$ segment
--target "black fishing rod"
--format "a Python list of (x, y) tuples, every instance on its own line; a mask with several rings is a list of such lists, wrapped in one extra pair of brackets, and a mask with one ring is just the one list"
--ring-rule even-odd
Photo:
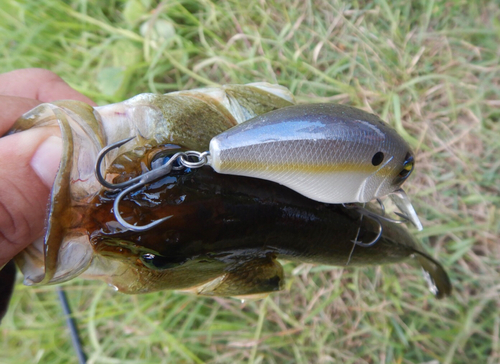
[(77, 326), (73, 317), (72, 318), (72, 313), (64, 290), (61, 286), (57, 286), (57, 290), (60, 302), (64, 313), (66, 318), (66, 322), (70, 332), (73, 347), (77, 355), (80, 364), (86, 364), (87, 360), (86, 356), (83, 350)]

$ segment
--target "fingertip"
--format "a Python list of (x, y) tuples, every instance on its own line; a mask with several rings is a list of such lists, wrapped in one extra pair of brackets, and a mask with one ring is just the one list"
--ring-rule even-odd
[(98, 105), (93, 101), (84, 95), (77, 91), (71, 87), (61, 78), (57, 75), (54, 74), (54, 77), (47, 81), (45, 84), (41, 85), (38, 95), (38, 99), (44, 102), (49, 102), (57, 100), (75, 100), (84, 102), (92, 106)]
[(39, 100), (42, 102), (48, 102), (65, 99), (71, 99), (81, 101), (87, 103), (92, 106), (97, 106), (92, 100), (70, 87), (60, 76), (50, 70), (39, 68), (28, 68), (11, 71), (0, 75), (0, 94), (4, 95), (30, 98)]
[(52, 188), (60, 163), (63, 147), (62, 139), (58, 136), (50, 136), (38, 147), (30, 162), (31, 166), (40, 179), (48, 189)]
[(40, 101), (33, 99), (21, 97), (11, 96), (4, 96), (0, 95), (0, 104), (2, 108), (2, 112), (0, 114), (0, 136), (6, 133), (8, 130), (21, 115), (39, 105)]
[(47, 211), (47, 204), (51, 188), (60, 163), (62, 144), (60, 150), (58, 145), (61, 138), (57, 136), (60, 132), (58, 127), (41, 127), (10, 135), (0, 139), (0, 258), (12, 257), (42, 235)]

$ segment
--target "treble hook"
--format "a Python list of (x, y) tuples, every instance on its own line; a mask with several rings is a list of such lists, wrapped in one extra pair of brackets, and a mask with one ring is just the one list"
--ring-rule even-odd
[[(119, 147), (133, 139), (133, 137), (119, 141), (108, 146), (102, 150), (98, 155), (95, 167), (95, 174), (97, 179), (104, 187), (115, 190), (125, 188), (124, 190), (119, 193), (114, 202), (113, 207), (114, 214), (116, 219), (121, 225), (130, 230), (137, 231), (144, 231), (148, 230), (172, 217), (173, 215), (165, 217), (143, 226), (138, 226), (130, 224), (123, 219), (120, 213), (119, 206), (122, 199), (128, 194), (150, 183), (167, 175), (173, 170), (180, 170), (184, 168), (199, 168), (207, 164), (209, 152), (205, 152), (201, 153), (196, 151), (179, 152), (175, 154), (162, 166), (153, 169), (141, 175), (124, 182), (115, 184), (107, 182), (101, 173), (101, 165), (105, 155), (114, 149)], [(190, 161), (188, 157), (195, 157), (199, 160), (195, 162)], [(177, 160), (180, 166), (173, 166)]]
[(357, 206), (353, 204), (343, 204), (344, 207), (351, 209), (355, 209), (359, 211), (361, 215), (360, 223), (364, 215), (376, 222), (379, 228), (378, 233), (372, 241), (367, 243), (363, 243), (362, 241), (358, 241), (358, 237), (360, 232), (361, 227), (358, 228), (358, 231), (355, 239), (351, 241), (356, 245), (363, 247), (368, 247), (372, 246), (378, 242), (383, 232), (383, 228), (381, 223), (379, 219), (379, 216), (362, 207)]
[(411, 220), (406, 214), (395, 211), (393, 213), (402, 218), (400, 219), (393, 219), (386, 216), (385, 213), (386, 211), (385, 206), (382, 201), (378, 198), (376, 200), (378, 203), (381, 209), (382, 213), (381, 215), (378, 215), (372, 212), (370, 212), (379, 218), (392, 223), (400, 224), (403, 223), (412, 222)]
[(380, 219), (393, 223), (398, 224), (410, 222), (413, 222), (405, 213), (393, 212), (402, 219), (395, 219), (385, 216), (385, 210), (386, 212), (385, 206), (381, 200), (377, 198), (377, 201), (381, 209), (381, 214), (378, 214), (367, 209), (363, 207), (358, 206), (354, 204), (343, 204), (344, 207), (352, 209), (356, 209), (362, 216), (366, 216), (371, 219), (377, 223), (379, 227), (379, 231), (376, 237), (372, 241), (368, 243), (364, 243), (357, 240), (357, 238), (359, 235), (359, 228), (356, 238), (352, 242), (356, 245), (363, 247), (369, 247), (375, 244), (380, 238), (383, 232), (383, 228)]
[(100, 184), (109, 189), (120, 189), (128, 186), (140, 180), (140, 176), (132, 179), (128, 181), (122, 183), (114, 184), (107, 182), (105, 178), (101, 173), (101, 165), (103, 161), (105, 156), (112, 150), (118, 148), (124, 144), (125, 144), (136, 137), (132, 137), (116, 142), (102, 149), (98, 154), (95, 166), (95, 173), (96, 177)]
[(144, 231), (148, 230), (161, 223), (171, 218), (173, 215), (162, 218), (146, 225), (141, 226), (133, 225), (125, 221), (121, 215), (119, 209), (119, 205), (124, 196), (145, 185), (150, 182), (147, 177), (146, 179), (141, 181), (135, 184), (130, 186), (121, 192), (119, 194), (116, 198), (113, 205), (113, 209), (116, 220), (124, 227), (130, 230), (135, 231)]

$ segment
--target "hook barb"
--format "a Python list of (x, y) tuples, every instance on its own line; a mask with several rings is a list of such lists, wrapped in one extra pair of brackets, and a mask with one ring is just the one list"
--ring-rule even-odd
[(381, 213), (377, 213), (369, 210), (364, 207), (359, 206), (355, 204), (343, 204), (344, 207), (357, 210), (361, 215), (373, 219), (379, 226), (379, 231), (376, 237), (370, 243), (364, 243), (357, 240), (360, 232), (358, 228), (358, 233), (356, 237), (352, 242), (356, 245), (363, 247), (369, 247), (375, 244), (380, 238), (383, 232), (381, 220), (384, 220), (388, 222), (398, 224), (410, 222), (420, 230), (422, 229), (420, 222), (408, 198), (403, 190), (398, 190), (393, 194), (396, 196), (389, 195), (401, 212), (393, 212), (401, 219), (395, 219), (385, 216), (386, 209), (384, 204), (380, 199), (376, 199), (381, 209)]
[(133, 179), (134, 183), (119, 193), (114, 202), (113, 207), (114, 215), (117, 221), (124, 227), (129, 230), (135, 231), (139, 231), (139, 232), (148, 230), (167, 220), (173, 216), (173, 215), (157, 220), (149, 224), (142, 226), (132, 225), (125, 221), (121, 215), (119, 208), (119, 204), (125, 196), (138, 189), (155, 180), (167, 175), (172, 171), (174, 162), (178, 159), (182, 157), (183, 153), (176, 153), (168, 162), (160, 167), (147, 172), (140, 176)]
[[(105, 157), (111, 150), (118, 148), (136, 137), (131, 137), (126, 139), (116, 142), (102, 149), (98, 155), (95, 166), (95, 175), (100, 184), (106, 188), (113, 190), (123, 189), (115, 199), (113, 206), (115, 219), (124, 227), (129, 230), (136, 231), (146, 231), (158, 225), (172, 217), (173, 215), (157, 220), (149, 224), (142, 226), (133, 225), (125, 221), (121, 215), (119, 208), (120, 203), (125, 196), (149, 183), (168, 175), (173, 170), (180, 170), (184, 168), (200, 168), (208, 163), (208, 157), (210, 153), (206, 151), (202, 153), (195, 151), (180, 152), (175, 154), (164, 164), (129, 180), (121, 183), (114, 184), (107, 181), (101, 172), (102, 168), (102, 164)], [(177, 160), (180, 166), (173, 165)], [(196, 162), (189, 159), (191, 158), (197, 158)]]
[(102, 149), (99, 153), (96, 161), (95, 168), (95, 175), (100, 184), (105, 187), (112, 190), (124, 188), (131, 185), (140, 180), (140, 176), (132, 179), (128, 181), (116, 184), (111, 183), (107, 181), (101, 172), (102, 168), (102, 164), (105, 157), (111, 150), (118, 148), (135, 138), (136, 137), (131, 137), (126, 139), (116, 142)]
[[(349, 204), (342, 204), (347, 208), (352, 208), (357, 209), (360, 213), (360, 225), (364, 216), (365, 216), (373, 220), (379, 226), (379, 230), (376, 236), (369, 242), (365, 243), (358, 240), (361, 228), (361, 224), (358, 229), (357, 234), (354, 240), (351, 240), (352, 243), (358, 246), (366, 248), (366, 247), (370, 247), (374, 245), (378, 242), (381, 237), (383, 232), (383, 228), (381, 223), (376, 214), (372, 214), (369, 210), (367, 210), (363, 207), (359, 207), (355, 205)], [(350, 262), (350, 256), (349, 259)]]
[(125, 221), (121, 215), (119, 209), (119, 205), (121, 201), (126, 195), (143, 186), (149, 182), (144, 182), (142, 183), (138, 183), (127, 188), (121, 192), (116, 198), (114, 202), (113, 207), (114, 215), (117, 221), (124, 227), (129, 230), (140, 232), (149, 230), (167, 220), (171, 218), (173, 215), (168, 216), (155, 221), (149, 224), (141, 226), (131, 224)]

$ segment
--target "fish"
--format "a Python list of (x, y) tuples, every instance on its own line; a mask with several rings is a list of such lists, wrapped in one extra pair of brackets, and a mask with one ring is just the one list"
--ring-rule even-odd
[[(378, 234), (379, 222), (365, 217), (358, 209), (351, 209), (340, 204), (328, 204), (315, 201), (276, 183), (265, 180), (219, 174), (208, 167), (197, 169), (174, 172), (163, 180), (127, 196), (123, 201), (122, 212), (130, 223), (146, 224), (161, 218), (168, 214), (170, 218), (157, 227), (141, 232), (126, 230), (115, 224), (112, 209), (115, 193), (106, 191), (92, 205), (99, 206), (85, 214), (90, 221), (85, 225), (92, 226), (90, 235), (100, 263), (84, 274), (101, 279), (125, 293), (147, 292), (167, 289), (191, 291), (199, 295), (216, 296), (248, 296), (278, 291), (284, 287), (285, 280), (280, 260), (338, 266), (370, 266), (416, 260), (427, 274), (431, 291), (439, 298), (449, 295), (451, 290), (449, 278), (441, 265), (426, 253), (405, 227), (382, 220), (382, 234), (377, 243), (367, 248), (354, 247), (353, 240), (371, 240)], [(122, 260), (124, 255), (128, 256), (128, 263), (118, 270), (110, 272), (108, 267)]]
[(214, 137), (210, 143), (210, 165), (219, 173), (247, 176), (274, 181), (290, 188), (314, 200), (333, 204), (359, 202), (363, 203), (385, 196), (398, 190), (403, 182), (411, 175), (414, 167), (414, 154), (406, 141), (388, 124), (384, 122), (377, 116), (350, 106), (327, 103), (294, 105), (260, 115)]
[[(160, 224), (144, 231), (130, 230), (116, 220), (114, 204), (121, 191), (107, 188), (96, 177), (95, 165), (101, 150), (123, 140), (131, 140), (103, 156), (104, 177), (113, 184), (124, 183), (138, 177), (171, 160), (179, 152), (208, 151), (212, 139), (255, 118), (295, 104), (294, 96), (285, 87), (260, 83), (246, 85), (233, 85), (176, 92), (164, 95), (142, 94), (120, 103), (93, 108), (81, 102), (68, 100), (42, 104), (24, 115), (16, 123), (10, 133), (38, 127), (59, 125), (63, 141), (63, 155), (49, 201), (46, 233), (14, 258), (28, 285), (56, 284), (78, 277), (102, 280), (123, 293), (136, 294), (166, 289), (186, 291), (209, 296), (244, 296), (265, 294), (283, 289), (284, 279), (281, 260), (340, 266), (359, 266), (395, 263), (413, 259), (422, 266), (432, 292), (439, 298), (451, 294), (451, 283), (442, 266), (425, 252), (407, 229), (387, 220), (374, 218), (378, 214), (369, 207), (358, 208), (315, 200), (274, 181), (218, 172), (211, 164), (195, 168), (173, 168), (166, 174), (123, 196), (119, 214), (128, 224), (138, 226), (161, 220)], [(376, 243), (365, 248), (355, 244), (376, 239)]]

